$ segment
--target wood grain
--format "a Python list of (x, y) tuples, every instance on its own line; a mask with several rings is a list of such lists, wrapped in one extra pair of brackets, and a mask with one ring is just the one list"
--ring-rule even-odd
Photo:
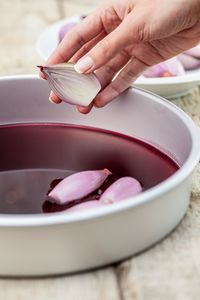
[(63, 300), (67, 299), (74, 300), (100, 300), (104, 299), (115, 300), (120, 300), (119, 296), (117, 283), (115, 273), (112, 268), (108, 268), (103, 270), (77, 275), (61, 277), (42, 279), (26, 279), (28, 280), (20, 279), (16, 280), (6, 279), (0, 279), (0, 299), (5, 300), (47, 300)]

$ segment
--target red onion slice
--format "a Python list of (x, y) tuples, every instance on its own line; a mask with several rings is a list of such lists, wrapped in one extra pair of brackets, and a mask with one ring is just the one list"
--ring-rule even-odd
[(63, 101), (74, 105), (78, 105), (87, 107), (92, 101), (101, 89), (100, 83), (94, 73), (87, 74), (83, 74), (77, 73), (74, 68), (74, 64), (70, 63), (62, 63), (57, 65), (47, 66), (39, 66), (41, 70), (45, 75), (50, 87), (55, 94)]

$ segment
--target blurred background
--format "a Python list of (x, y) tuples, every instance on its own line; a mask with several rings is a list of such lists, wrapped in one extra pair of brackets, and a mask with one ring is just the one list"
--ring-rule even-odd
[(1, 18), (0, 27), (0, 55), (1, 59), (0, 66), (0, 76), (14, 74), (28, 74), (37, 73), (37, 69), (35, 66), (43, 62), (43, 61), (39, 56), (36, 51), (35, 45), (38, 37), (45, 28), (55, 22), (67, 17), (79, 14), (86, 14), (93, 10), (102, 0), (24, 0), (0, 0), (0, 20)]

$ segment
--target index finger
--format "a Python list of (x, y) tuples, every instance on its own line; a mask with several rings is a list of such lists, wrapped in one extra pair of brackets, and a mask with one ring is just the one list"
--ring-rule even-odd
[(68, 61), (82, 46), (104, 30), (99, 11), (96, 11), (87, 17), (73, 28), (67, 33), (62, 41), (57, 48), (49, 58), (45, 64), (50, 65)]

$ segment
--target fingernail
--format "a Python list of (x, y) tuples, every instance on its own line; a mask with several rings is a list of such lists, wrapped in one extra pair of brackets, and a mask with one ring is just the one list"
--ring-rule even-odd
[(56, 104), (51, 97), (49, 97), (49, 101), (54, 104)]
[(75, 66), (74, 67), (77, 72), (79, 73), (83, 73), (87, 71), (88, 70), (93, 67), (94, 64), (92, 59), (90, 57), (86, 57), (81, 59), (75, 64)]

